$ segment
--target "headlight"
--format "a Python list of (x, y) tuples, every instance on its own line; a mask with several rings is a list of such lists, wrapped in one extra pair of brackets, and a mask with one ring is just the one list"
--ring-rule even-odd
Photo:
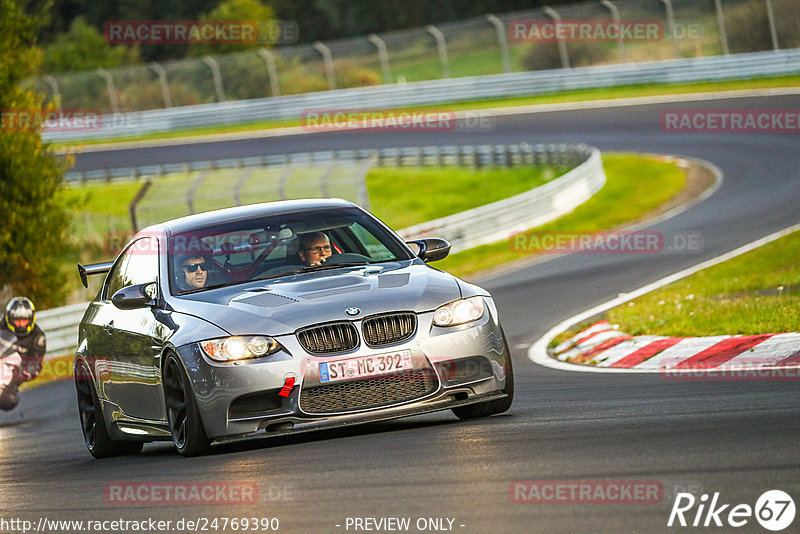
[(483, 298), (478, 296), (465, 299), (461, 299), (442, 306), (435, 311), (433, 321), (434, 325), (442, 327), (458, 325), (477, 320), (483, 315), (485, 306)]
[(261, 357), (274, 353), (281, 349), (280, 344), (272, 338), (267, 336), (235, 336), (226, 338), (204, 341), (199, 344), (203, 350), (210, 358), (216, 361), (230, 361)]

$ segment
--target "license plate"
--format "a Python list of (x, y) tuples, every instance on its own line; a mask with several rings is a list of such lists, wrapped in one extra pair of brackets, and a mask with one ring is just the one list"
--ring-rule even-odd
[(394, 352), (330, 362), (319, 363), (320, 382), (324, 383), (344, 380), (348, 380), (381, 375), (413, 369), (413, 364), (410, 350), (403, 350)]

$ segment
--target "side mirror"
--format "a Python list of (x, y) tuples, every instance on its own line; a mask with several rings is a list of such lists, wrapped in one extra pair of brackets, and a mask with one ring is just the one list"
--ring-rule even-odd
[(155, 305), (157, 297), (157, 285), (154, 281), (150, 283), (128, 286), (121, 289), (114, 294), (111, 299), (112, 304), (116, 307), (123, 310), (128, 310), (142, 308)]
[(451, 246), (449, 242), (440, 238), (427, 238), (425, 239), (409, 241), (407, 244), (416, 254), (421, 259), (426, 263), (443, 259), (448, 256)]

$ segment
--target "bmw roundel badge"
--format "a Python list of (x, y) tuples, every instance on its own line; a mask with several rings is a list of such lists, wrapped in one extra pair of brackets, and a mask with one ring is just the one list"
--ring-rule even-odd
[(350, 316), (356, 316), (360, 314), (361, 310), (358, 308), (354, 307), (350, 307), (345, 310), (345, 313)]

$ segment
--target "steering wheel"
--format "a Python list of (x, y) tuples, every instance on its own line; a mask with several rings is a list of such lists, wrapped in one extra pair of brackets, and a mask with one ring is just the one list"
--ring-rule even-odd
[(275, 250), (278, 246), (287, 242), (293, 238), (281, 238), (276, 236), (254, 260), (253, 262), (248, 265), (234, 267), (228, 264), (220, 264), (221, 269), (235, 282), (245, 281), (251, 278), (259, 269), (266, 259), (269, 254)]

